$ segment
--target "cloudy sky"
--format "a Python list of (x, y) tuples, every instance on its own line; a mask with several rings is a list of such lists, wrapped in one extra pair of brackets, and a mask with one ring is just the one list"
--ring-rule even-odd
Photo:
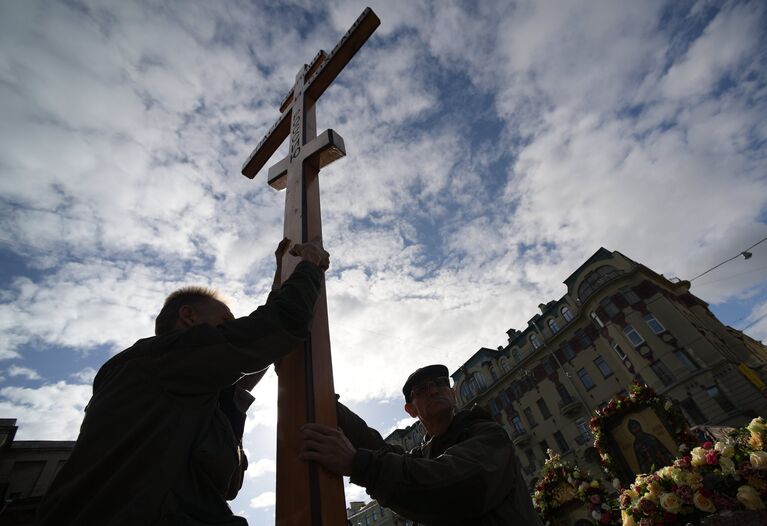
[[(383, 24), (317, 104), (318, 131), (332, 127), (345, 138), (348, 156), (322, 172), (324, 239), (333, 261), (327, 280), (336, 387), (342, 398), (386, 434), (403, 418), (400, 383), (417, 366), (439, 361), (454, 369), (479, 348), (504, 345), (509, 327), (524, 328), (539, 304), (564, 295), (563, 280), (599, 247), (617, 250), (667, 276), (689, 279), (767, 237), (767, 10), (764, 2), (389, 1), (372, 4)], [(230, 299), (234, 314), (244, 315), (265, 299), (273, 270), (273, 250), (281, 236), (284, 195), (267, 187), (265, 173), (250, 181), (239, 174), (242, 163), (271, 125), (299, 67), (322, 49), (330, 51), (365, 6), (351, 1), (6, 1), (0, 8), (0, 416), (19, 419), (18, 439), (75, 439), (94, 373), (110, 356), (153, 332), (153, 320), (166, 294), (184, 284), (214, 285)], [(753, 249), (754, 258), (735, 260), (693, 282), (692, 288), (725, 323), (767, 340), (767, 242)], [(276, 381), (271, 373), (258, 388), (245, 439), (252, 465), (246, 487), (232, 507), (256, 524), (272, 523)], [(361, 498), (360, 488), (350, 487), (346, 498)]]

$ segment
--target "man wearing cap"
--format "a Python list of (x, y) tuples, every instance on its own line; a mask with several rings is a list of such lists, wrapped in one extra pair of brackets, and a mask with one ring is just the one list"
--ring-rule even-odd
[(307, 424), (303, 427), (305, 442), (302, 458), (315, 461), (335, 474), (350, 476), (353, 483), (365, 487), (371, 497), (405, 517), (426, 525), (512, 525), (519, 526), (540, 524), (521, 475), (512, 444), (506, 432), (482, 409), (476, 406), (469, 410), (456, 411), (455, 391), (450, 387), (447, 367), (443, 365), (430, 365), (417, 370), (409, 376), (403, 388), (406, 413), (419, 419), (426, 431), (423, 443), (410, 451), (385, 443), (380, 434), (342, 404), (337, 405), (340, 430), (316, 424)]

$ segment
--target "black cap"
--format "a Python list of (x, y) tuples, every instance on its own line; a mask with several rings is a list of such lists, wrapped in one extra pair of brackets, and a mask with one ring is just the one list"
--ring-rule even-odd
[(411, 393), (413, 386), (428, 378), (443, 377), (449, 377), (449, 372), (446, 366), (438, 364), (426, 366), (418, 369), (409, 376), (402, 389), (404, 395), (407, 403), (411, 403)]

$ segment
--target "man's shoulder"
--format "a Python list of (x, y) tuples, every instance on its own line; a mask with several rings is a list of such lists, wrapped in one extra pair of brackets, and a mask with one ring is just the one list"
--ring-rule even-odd
[(456, 415), (456, 421), (462, 429), (473, 432), (485, 432), (502, 433), (504, 436), (509, 437), (503, 427), (492, 418), (489, 413), (478, 405), (474, 405), (473, 407), (459, 411)]

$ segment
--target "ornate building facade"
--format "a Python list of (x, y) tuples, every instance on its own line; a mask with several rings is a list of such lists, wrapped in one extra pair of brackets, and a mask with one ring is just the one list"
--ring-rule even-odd
[(451, 375), (455, 383), (459, 407), (477, 404), (486, 408), (511, 436), (527, 482), (532, 485), (549, 448), (597, 473), (599, 466), (588, 424), (594, 411), (625, 389), (635, 378), (677, 403), (691, 425), (743, 425), (756, 415), (767, 416), (767, 347), (722, 323), (711, 312), (706, 303), (689, 292), (690, 282), (672, 281), (617, 252), (600, 249), (564, 281), (568, 291), (562, 298), (542, 304), (523, 330), (509, 329), (507, 345), (495, 349), (481, 348)]

